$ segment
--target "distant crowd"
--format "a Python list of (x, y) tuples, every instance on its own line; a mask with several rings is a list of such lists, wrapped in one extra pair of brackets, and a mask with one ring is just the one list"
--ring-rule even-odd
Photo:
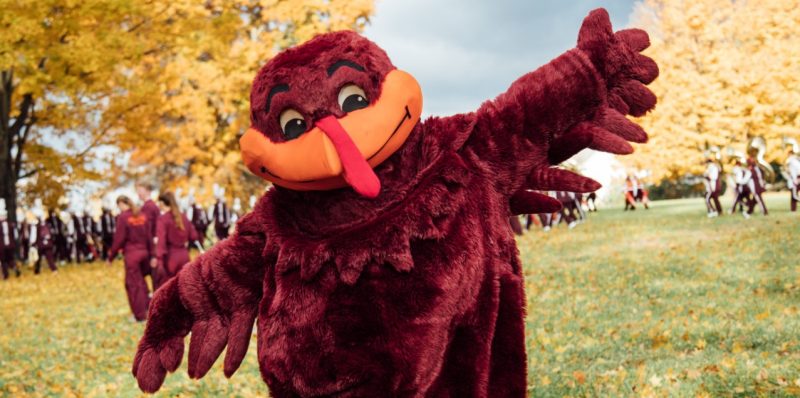
[[(750, 218), (757, 206), (763, 215), (768, 215), (768, 209), (762, 195), (767, 189), (768, 180), (773, 179), (771, 166), (763, 160), (764, 144), (761, 140), (755, 139), (748, 146), (748, 155), (734, 152), (729, 154), (729, 161), (733, 166), (729, 174), (729, 179), (734, 190), (734, 202), (729, 214), (739, 212), (746, 218)], [(718, 197), (724, 193), (722, 181), (725, 175), (724, 171), (721, 151), (716, 147), (711, 147), (706, 152), (706, 168), (704, 173), (705, 197), (708, 217), (713, 218), (725, 214)], [(800, 197), (797, 190), (800, 185), (800, 146), (795, 139), (786, 139), (784, 143), (787, 153), (786, 160), (780, 169), (789, 190), (790, 210), (795, 213)]]
[[(51, 209), (46, 211), (39, 200), (29, 209), (17, 209), (17, 223), (9, 220), (5, 202), (0, 198), (0, 260), (4, 280), (14, 273), (19, 277), (25, 265), (32, 267), (34, 274), (39, 274), (44, 262), (52, 272), (57, 272), (59, 266), (68, 263), (90, 263), (96, 261), (113, 261), (120, 253), (123, 257), (126, 271), (125, 284), (134, 317), (138, 320), (144, 319), (150, 292), (144, 278), (150, 276), (154, 289), (166, 282), (189, 260), (189, 248), (195, 248), (201, 251), (209, 244), (227, 237), (236, 221), (243, 213), (240, 199), (234, 199), (233, 206), (227, 205), (224, 189), (214, 186), (215, 203), (206, 209), (196, 202), (193, 192), (180, 199), (170, 192), (161, 192), (154, 201), (151, 185), (141, 182), (135, 186), (138, 202), (125, 195), (117, 197), (113, 206), (107, 203), (94, 215), (81, 204), (69, 206), (72, 211)], [(255, 197), (250, 197), (250, 208), (255, 204)]]

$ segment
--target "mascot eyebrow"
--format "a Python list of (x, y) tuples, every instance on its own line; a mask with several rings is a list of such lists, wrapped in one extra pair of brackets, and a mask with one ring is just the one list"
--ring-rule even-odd
[(328, 77), (331, 77), (335, 71), (342, 67), (346, 66), (361, 72), (365, 72), (365, 68), (351, 61), (345, 60), (339, 60), (333, 64), (327, 69), (327, 73)]
[(265, 112), (269, 114), (272, 99), (276, 94), (289, 91), (290, 89), (289, 85), (287, 84), (278, 84), (271, 89), (268, 95), (267, 104), (266, 102)]

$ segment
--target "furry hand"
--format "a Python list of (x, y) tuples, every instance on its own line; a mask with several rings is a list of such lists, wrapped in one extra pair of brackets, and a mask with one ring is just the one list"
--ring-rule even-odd
[[(599, 9), (591, 12), (584, 21), (579, 34), (577, 50), (589, 60), (603, 83), (599, 95), (599, 104), (587, 120), (579, 122), (561, 134), (553, 137), (547, 152), (549, 165), (558, 165), (586, 148), (617, 154), (629, 154), (634, 151), (629, 142), (645, 143), (648, 135), (639, 125), (627, 119), (626, 115), (641, 116), (655, 107), (656, 97), (646, 86), (658, 76), (658, 66), (652, 59), (641, 54), (650, 44), (648, 34), (641, 29), (628, 29), (614, 33), (606, 10)], [(517, 214), (550, 212), (560, 208), (560, 204), (550, 197), (536, 193), (530, 190), (563, 190), (573, 192), (591, 192), (601, 187), (595, 181), (568, 171), (554, 168), (534, 169), (523, 187), (514, 194), (510, 203), (512, 213)]]
[(194, 264), (190, 264), (177, 277), (173, 278), (157, 291), (150, 305), (148, 323), (135, 355), (132, 371), (143, 391), (154, 392), (160, 388), (167, 373), (176, 370), (182, 359), (184, 348), (184, 337), (191, 331), (188, 360), (188, 372), (190, 377), (198, 379), (206, 374), (227, 345), (224, 367), (225, 376), (229, 377), (237, 370), (246, 353), (256, 315), (257, 306), (252, 303), (227, 303), (226, 309), (222, 309), (220, 303), (205, 287)]
[(642, 143), (647, 141), (647, 135), (641, 127), (627, 119), (625, 115), (641, 116), (655, 107), (657, 98), (646, 86), (658, 76), (658, 66), (652, 59), (641, 54), (650, 45), (648, 33), (639, 29), (628, 29), (614, 33), (607, 12), (601, 8), (591, 12), (584, 21), (579, 34), (577, 47), (590, 61), (605, 84), (605, 92), (600, 95), (600, 105), (591, 119), (577, 124), (564, 134), (556, 138), (552, 144), (549, 153), (550, 164), (556, 165), (571, 157), (582, 149), (588, 148), (616, 154), (628, 154), (634, 152), (628, 141)]

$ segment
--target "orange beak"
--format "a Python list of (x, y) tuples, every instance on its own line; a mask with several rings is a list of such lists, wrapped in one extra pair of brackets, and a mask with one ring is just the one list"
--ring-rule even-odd
[(314, 128), (294, 140), (277, 143), (270, 140), (262, 133), (252, 128), (248, 129), (239, 141), (245, 164), (251, 172), (277, 185), (296, 190), (327, 190), (350, 186), (360, 194), (374, 199), (380, 192), (380, 182), (372, 169), (384, 161), (402, 146), (419, 120), (422, 108), (422, 96), (420, 87), (413, 76), (395, 69), (386, 76), (382, 85), (381, 96), (366, 108), (354, 111), (339, 119), (329, 116), (316, 121)]

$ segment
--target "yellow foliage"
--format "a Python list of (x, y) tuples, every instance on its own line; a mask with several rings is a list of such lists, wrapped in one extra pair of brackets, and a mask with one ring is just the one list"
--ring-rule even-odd
[[(132, 120), (120, 143), (123, 148), (133, 150), (132, 159), (133, 166), (142, 166), (168, 188), (209, 187), (214, 183), (222, 184), (232, 196), (245, 197), (265, 188), (267, 184), (245, 170), (239, 152), (238, 139), (249, 125), (249, 94), (252, 80), (260, 67), (280, 50), (309, 39), (319, 33), (343, 29), (362, 30), (372, 10), (372, 0), (347, 1), (343, 0), (320, 1), (316, 0), (287, 1), (264, 0), (245, 2), (225, 1), (215, 3), (215, 16), (204, 29), (187, 38), (182, 48), (176, 50), (169, 59), (154, 57), (138, 67), (137, 73), (157, 81), (159, 94), (142, 111), (142, 116)], [(210, 190), (198, 192), (200, 201), (211, 196)], [(138, 120), (145, 120), (145, 128), (135, 125)]]
[[(20, 187), (31, 203), (33, 197), (44, 197), (45, 205), (53, 206), (73, 183), (102, 178), (113, 185), (127, 178), (148, 175), (166, 187), (208, 186), (217, 181), (237, 195), (263, 185), (245, 172), (240, 160), (237, 138), (249, 124), (249, 88), (257, 69), (279, 50), (308, 39), (321, 32), (345, 29), (363, 29), (372, 11), (372, 0), (177, 0), (42, 0), (32, 1), (0, 0), (0, 69), (2, 73), (0, 117), (0, 138), (12, 145), (0, 147), (0, 164), (22, 152), (20, 167), (3, 171), (1, 182), (3, 197), (13, 198)], [(94, 161), (103, 156), (114, 166), (109, 170), (96, 170)], [(11, 128), (17, 118), (26, 124), (24, 128)]]
[(651, 135), (651, 142), (638, 148), (636, 154), (623, 160), (634, 166), (651, 170), (656, 179), (702, 172), (702, 149), (706, 144), (733, 148), (744, 151), (748, 136), (764, 136), (768, 142), (767, 160), (783, 163), (785, 154), (781, 147), (781, 139), (785, 136), (800, 138), (800, 119), (797, 114), (800, 101), (800, 18), (800, 0), (746, 1), (720, 0), (647, 0), (638, 6), (632, 19), (634, 26), (645, 28), (651, 33), (652, 47), (645, 52), (659, 63), (661, 75), (651, 86), (659, 101), (656, 110), (639, 121)]
[[(3, 169), (3, 197), (13, 199), (19, 185), (28, 196), (43, 197), (46, 206), (55, 206), (59, 198), (71, 184), (101, 177), (92, 166), (99, 147), (116, 144), (120, 133), (132, 125), (148, 125), (142, 109), (157, 93), (158, 82), (137, 73), (141, 65), (153, 59), (166, 56), (213, 14), (200, 3), (188, 1), (87, 0), (83, 1), (49, 0), (31, 1), (0, 0), (0, 71), (4, 80), (0, 93), (3, 101), (0, 136), (10, 144), (2, 147)], [(8, 168), (5, 158), (18, 158), (20, 162)]]

